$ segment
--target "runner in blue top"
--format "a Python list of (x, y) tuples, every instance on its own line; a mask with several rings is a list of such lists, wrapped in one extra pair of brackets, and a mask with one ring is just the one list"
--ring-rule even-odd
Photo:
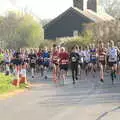
[(44, 54), (42, 54), (44, 62), (43, 63), (44, 67), (44, 71), (45, 79), (47, 79), (47, 72), (49, 67), (50, 61), (50, 54), (46, 46), (43, 53)]
[(94, 44), (92, 44), (92, 46), (90, 50), (90, 56), (91, 70), (92, 74), (93, 72), (93, 77), (95, 77), (96, 70), (97, 66), (97, 49), (96, 49)]

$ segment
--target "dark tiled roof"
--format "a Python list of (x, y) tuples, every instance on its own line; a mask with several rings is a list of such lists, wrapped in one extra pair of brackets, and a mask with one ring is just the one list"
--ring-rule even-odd
[(83, 11), (75, 7), (71, 7), (68, 9), (60, 15), (54, 19), (44, 26), (44, 28), (46, 28), (51, 25), (55, 23), (55, 22), (63, 17), (67, 12), (72, 11), (76, 12), (77, 14), (81, 16), (82, 15), (87, 18), (96, 23), (109, 20), (112, 20), (112, 17), (108, 15), (107, 14), (103, 16), (104, 15), (99, 15), (91, 10), (88, 9)]

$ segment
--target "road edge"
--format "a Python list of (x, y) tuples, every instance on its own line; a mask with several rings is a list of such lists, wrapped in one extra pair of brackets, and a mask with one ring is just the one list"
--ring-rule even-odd
[(20, 90), (16, 90), (5, 94), (1, 94), (0, 96), (0, 100), (4, 100), (14, 96), (18, 95), (27, 91), (29, 89), (18, 89)]

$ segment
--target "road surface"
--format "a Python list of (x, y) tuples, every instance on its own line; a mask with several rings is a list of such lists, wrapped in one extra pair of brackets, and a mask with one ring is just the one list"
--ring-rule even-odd
[(103, 84), (100, 83), (98, 73), (96, 78), (94, 78), (90, 76), (89, 75), (88, 80), (78, 80), (75, 85), (72, 84), (72, 80), (70, 76), (69, 75), (67, 81), (65, 81), (65, 86), (57, 86), (51, 82), (51, 75), (49, 75), (49, 79), (45, 80), (39, 79), (41, 77), (35, 77), (37, 78), (31, 80), (33, 87), (29, 90), (23, 93), (9, 98), (5, 100), (1, 100), (0, 103), (0, 119), (3, 120), (120, 120), (120, 103), (120, 81), (116, 80), (114, 85), (113, 86), (110, 79), (108, 75), (105, 78), (105, 83)]

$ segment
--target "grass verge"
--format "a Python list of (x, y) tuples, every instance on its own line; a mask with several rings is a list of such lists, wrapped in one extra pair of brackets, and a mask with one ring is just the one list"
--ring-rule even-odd
[(5, 74), (4, 73), (0, 73), (0, 95), (6, 94), (17, 90), (21, 90), (26, 88), (26, 85), (25, 84), (21, 84), (19, 88), (18, 88), (13, 85), (12, 86), (12, 82), (14, 78), (15, 77), (11, 75), (9, 76), (5, 76)]

